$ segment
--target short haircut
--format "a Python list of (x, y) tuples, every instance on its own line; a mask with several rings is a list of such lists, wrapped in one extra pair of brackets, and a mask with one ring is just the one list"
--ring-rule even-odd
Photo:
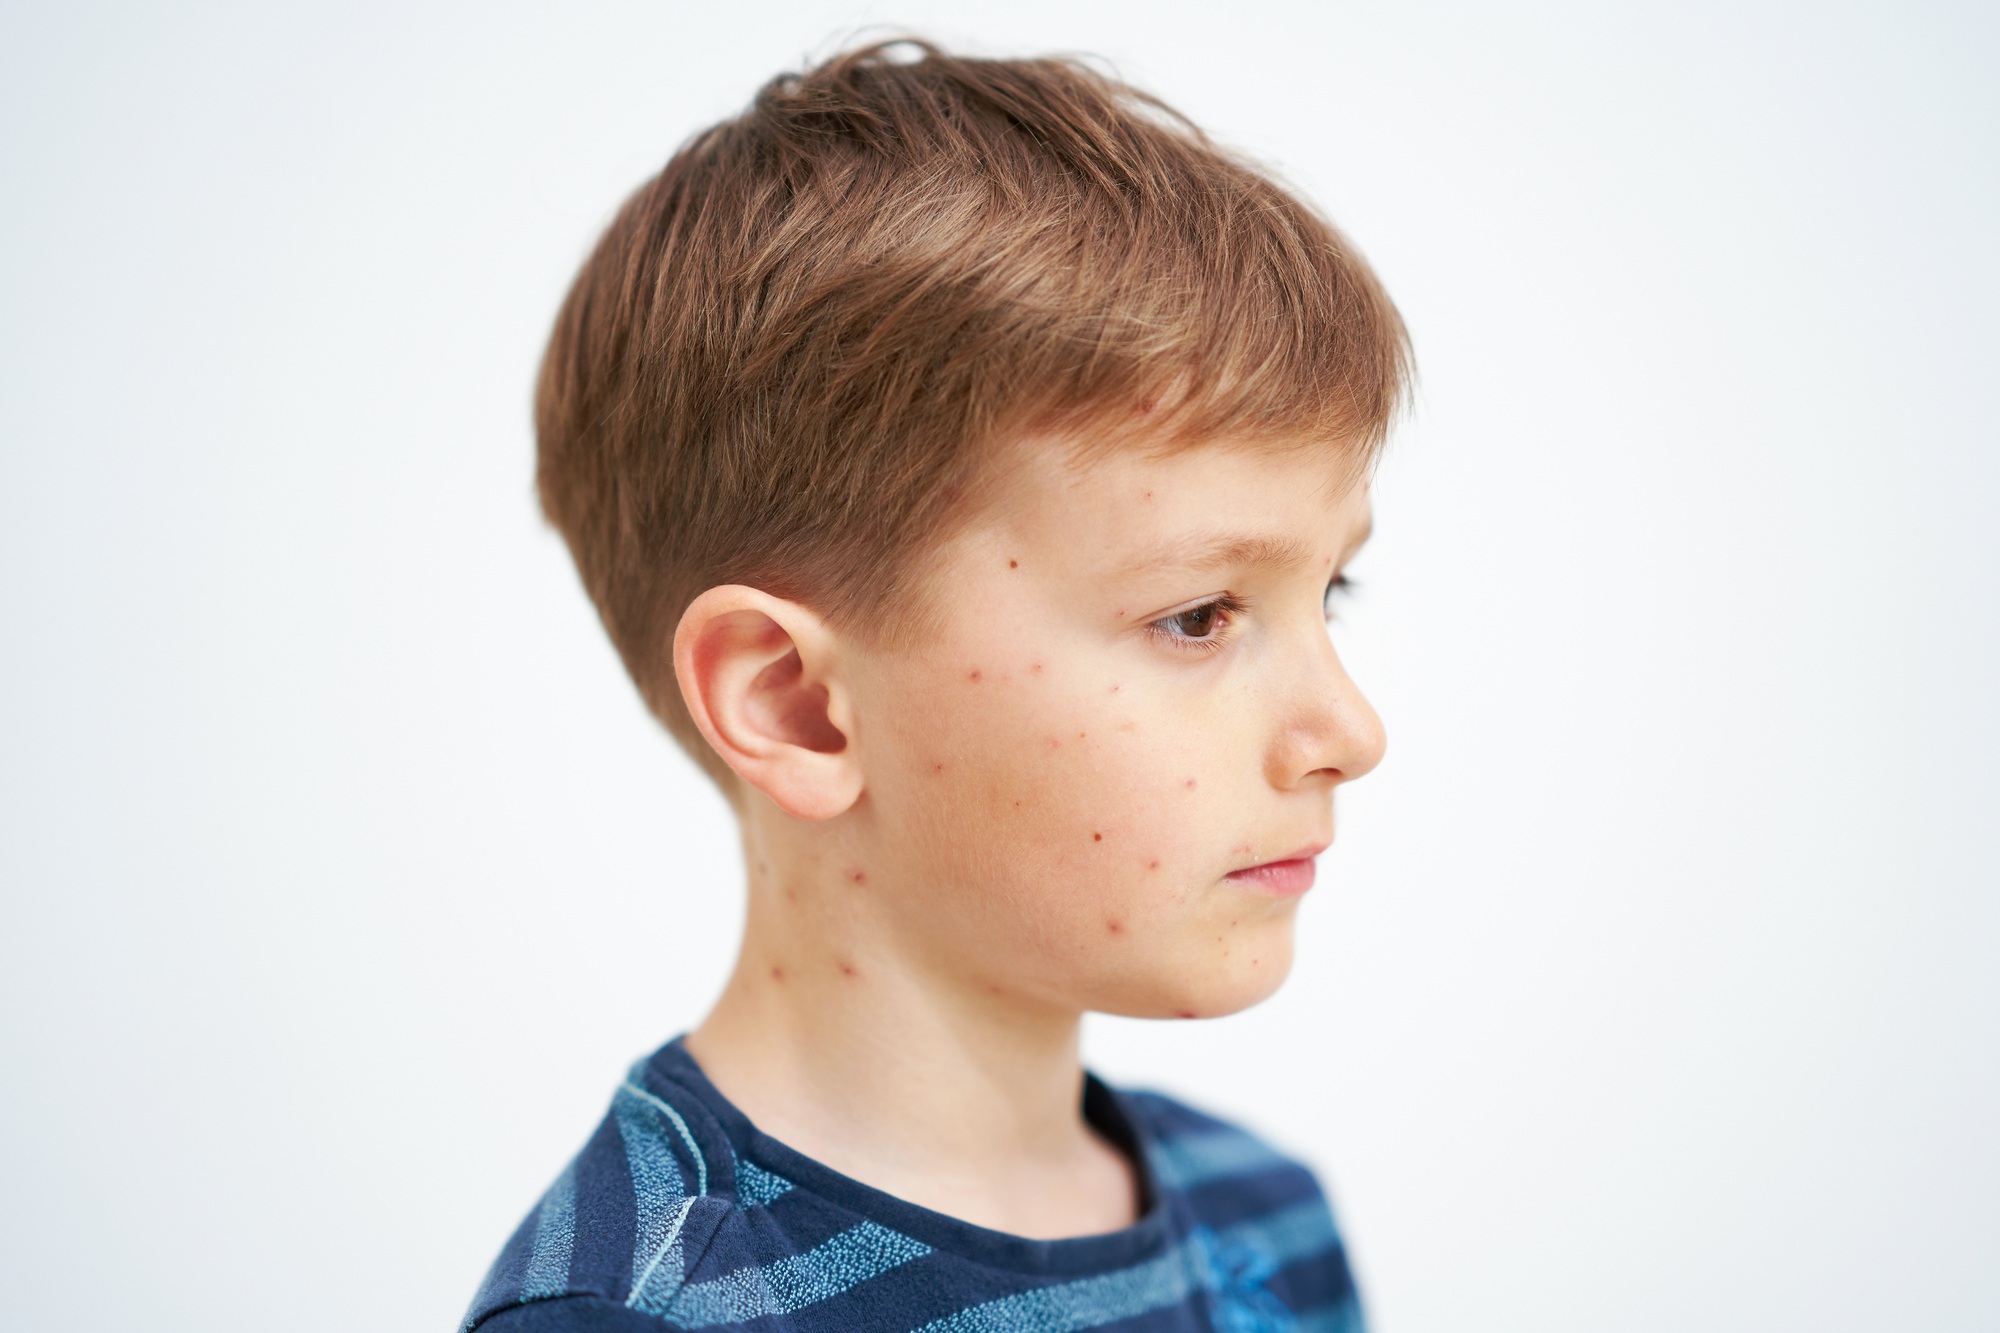
[(962, 59), (919, 41), (874, 44), (767, 83), (744, 113), (696, 135), (626, 202), (583, 267), (560, 312), (540, 375), (536, 406), (539, 494), (647, 705), (727, 792), (734, 779), (692, 725), (673, 673), (670, 638), (684, 608), (707, 587), (740, 582), (801, 603), (868, 642), (909, 643), (921, 636), (928, 608), (927, 557), (970, 510), (1012, 441), (1055, 433), (1085, 450), (1123, 445), (1168, 450), (1215, 440), (1322, 449), (1357, 476), (1371, 463), (1405, 396), (1410, 363), (1403, 324), (1364, 260), (1324, 217), (1154, 98), (1073, 59)]

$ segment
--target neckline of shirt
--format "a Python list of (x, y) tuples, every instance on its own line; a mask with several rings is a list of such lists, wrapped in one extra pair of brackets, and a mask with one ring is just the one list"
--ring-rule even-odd
[(1038, 1274), (1082, 1275), (1121, 1268), (1163, 1252), (1173, 1237), (1167, 1198), (1153, 1169), (1149, 1127), (1121, 1093), (1085, 1071), (1084, 1113), (1093, 1126), (1126, 1155), (1138, 1177), (1144, 1211), (1131, 1226), (1108, 1232), (1056, 1239), (1031, 1238), (977, 1225), (902, 1199), (839, 1172), (765, 1134), (714, 1086), (677, 1035), (646, 1062), (649, 1075), (684, 1091), (723, 1143), (702, 1145), (704, 1153), (722, 1146), (722, 1160), (707, 1162), (711, 1192), (725, 1171), (731, 1193), (736, 1189), (734, 1157), (739, 1156), (852, 1213), (915, 1239), (931, 1248), (988, 1266)]

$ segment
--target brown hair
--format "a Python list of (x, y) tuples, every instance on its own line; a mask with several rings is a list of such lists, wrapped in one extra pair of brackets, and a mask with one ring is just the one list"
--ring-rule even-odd
[(669, 642), (682, 610), (705, 588), (734, 581), (798, 601), (875, 642), (921, 633), (925, 561), (1013, 438), (1058, 431), (1084, 448), (1136, 443), (1164, 450), (1219, 437), (1278, 446), (1319, 445), (1356, 470), (1371, 462), (1404, 396), (1409, 360), (1403, 325), (1364, 261), (1326, 220), (1263, 174), (1229, 156), (1162, 103), (1071, 59), (967, 60), (914, 40), (869, 46), (766, 84), (745, 114), (698, 134), (625, 204), (582, 269), (559, 314), (537, 388), (538, 491), (650, 709), (727, 790), (731, 777), (692, 725), (673, 675)]

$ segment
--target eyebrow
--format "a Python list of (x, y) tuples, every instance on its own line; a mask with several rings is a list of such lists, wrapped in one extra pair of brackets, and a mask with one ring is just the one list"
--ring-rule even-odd
[(1193, 538), (1156, 547), (1131, 563), (1128, 570), (1135, 573), (1165, 568), (1198, 572), (1230, 567), (1263, 566), (1281, 569), (1300, 568), (1312, 562), (1314, 553), (1307, 544), (1288, 538), (1251, 534)]
[[(1298, 569), (1314, 563), (1314, 551), (1308, 544), (1289, 538), (1258, 534), (1228, 534), (1186, 539), (1157, 547), (1129, 564), (1128, 572), (1136, 573), (1165, 568), (1197, 572), (1226, 568), (1261, 566), (1281, 570)], [(1342, 563), (1351, 558), (1372, 536), (1372, 514), (1343, 553)]]

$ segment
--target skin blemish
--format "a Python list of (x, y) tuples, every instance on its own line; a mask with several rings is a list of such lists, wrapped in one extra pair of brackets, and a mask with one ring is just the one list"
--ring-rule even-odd
[(1115, 684), (1110, 687), (1110, 693), (1115, 693), (1119, 691), (1121, 687), (1119, 684)]
[(1197, 786), (1196, 780), (1192, 778), (1188, 778), (1185, 783), (1186, 788), (1193, 789)]
[(1060, 748), (1062, 743), (1059, 737), (1049, 737), (1049, 743), (1052, 748)]
[(943, 773), (945, 765), (941, 762), (935, 762), (933, 768), (935, 773)]
[(857, 869), (851, 872), (851, 881), (856, 884), (861, 884), (866, 882), (865, 872), (859, 869)]
[(1143, 498), (1148, 501), (1152, 500), (1154, 495), (1153, 490), (1145, 490), (1143, 493)]
[(1116, 612), (1117, 617), (1122, 618), (1126, 615), (1126, 612), (1121, 609)]
[(770, 970), (770, 977), (776, 982), (782, 983), (785, 979), (782, 967), (774, 966)]
[(1014, 569), (1018, 568), (1018, 560), (1010, 559), (1009, 562), (1009, 568)]
[(1148, 864), (1149, 870), (1158, 870), (1160, 863), (1158, 860), (1151, 860)]
[(795, 888), (788, 886), (785, 890), (785, 896), (788, 902), (797, 903), (797, 893)]
[(1103, 836), (1101, 832), (1093, 832), (1093, 841), (1100, 842), (1103, 840)]
[(1031, 664), (1031, 671), (1034, 673), (1041, 673), (1043, 670), (1043, 664), (1039, 662), (1035, 662)]
[(969, 680), (976, 683), (982, 680), (982, 671), (976, 668), (969, 671)]
[(1180, 1011), (1176, 1016), (1182, 1019), (1195, 1019), (1198, 1015), (1192, 1011)]
[(858, 975), (857, 970), (854, 965), (849, 962), (842, 960), (838, 965), (843, 976), (852, 978)]
[(1114, 919), (1108, 919), (1106, 923), (1108, 933), (1116, 935), (1123, 933), (1124, 928), (1122, 922)]
[(1078, 739), (1081, 740), (1086, 738), (1087, 733), (1079, 731), (1078, 735)]
[(1020, 808), (1022, 805), (1022, 801), (1018, 800), (1014, 800), (1012, 804), (1014, 808)]

